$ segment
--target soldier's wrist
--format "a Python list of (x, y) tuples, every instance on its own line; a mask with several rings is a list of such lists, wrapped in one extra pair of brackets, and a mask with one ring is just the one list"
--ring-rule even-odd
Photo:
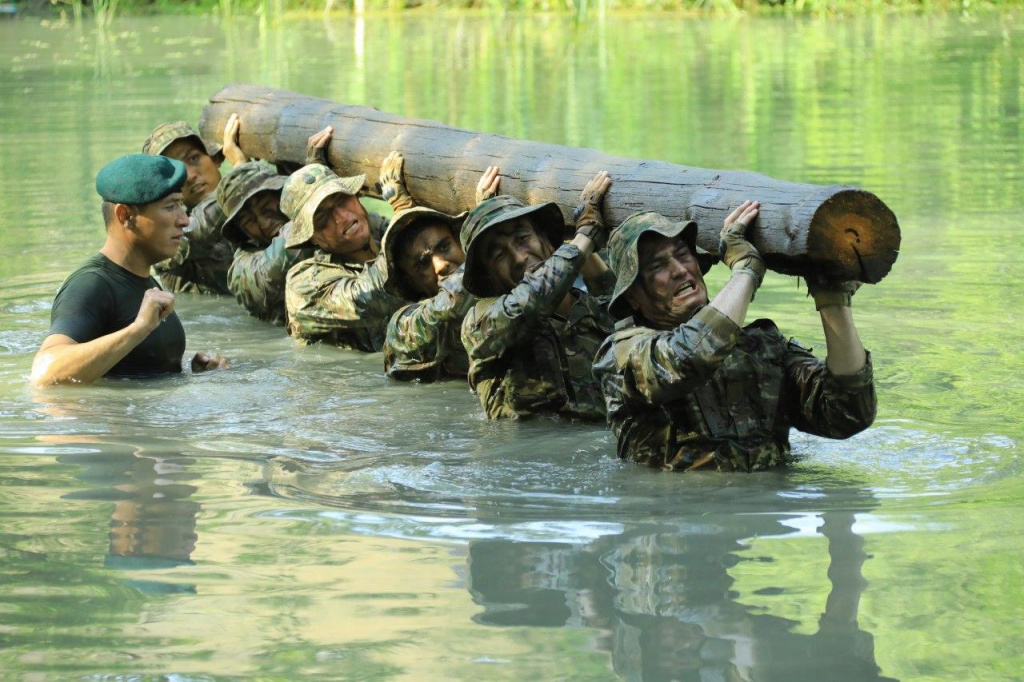
[(824, 308), (833, 306), (852, 308), (852, 293), (844, 291), (832, 290), (821, 290), (819, 291), (814, 291), (811, 295), (814, 301), (816, 310), (820, 311)]

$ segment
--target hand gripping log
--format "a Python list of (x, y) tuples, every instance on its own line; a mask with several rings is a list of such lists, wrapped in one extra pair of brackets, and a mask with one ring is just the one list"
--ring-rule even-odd
[(392, 149), (404, 154), (406, 186), (419, 204), (452, 214), (472, 207), (477, 180), (489, 165), (499, 165), (502, 176), (501, 191), (532, 203), (552, 201), (559, 205), (568, 226), (582, 187), (600, 170), (608, 170), (615, 182), (604, 201), (605, 217), (615, 226), (632, 212), (650, 209), (673, 219), (695, 219), (699, 227), (698, 245), (716, 254), (722, 222), (730, 210), (748, 198), (760, 201), (762, 210), (748, 237), (764, 257), (768, 267), (778, 272), (877, 283), (892, 269), (900, 247), (900, 229), (894, 213), (874, 194), (848, 186), (825, 186), (787, 182), (752, 172), (702, 169), (658, 161), (616, 157), (588, 149), (547, 144), (454, 128), (434, 121), (395, 116), (367, 106), (348, 105), (260, 86), (233, 84), (212, 96), (199, 121), (202, 136), (218, 140), (231, 113), (238, 113), (243, 121), (238, 144), (248, 156), (274, 162), (303, 163), (307, 137), (331, 124), (335, 133), (327, 151), (330, 164), (341, 175), (366, 174), (370, 189), (377, 180), (381, 162)]

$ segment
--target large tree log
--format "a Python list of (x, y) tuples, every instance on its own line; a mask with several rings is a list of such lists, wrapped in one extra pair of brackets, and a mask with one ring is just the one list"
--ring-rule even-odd
[(213, 95), (200, 120), (201, 134), (218, 140), (230, 113), (238, 113), (242, 120), (239, 145), (248, 155), (274, 162), (303, 162), (307, 137), (328, 125), (334, 126), (334, 138), (328, 149), (329, 162), (342, 175), (366, 174), (370, 188), (378, 179), (380, 162), (393, 149), (405, 155), (405, 178), (411, 194), (420, 204), (453, 214), (473, 206), (476, 182), (488, 165), (499, 165), (502, 174), (501, 191), (531, 203), (553, 201), (559, 205), (567, 222), (584, 185), (599, 170), (609, 170), (614, 184), (605, 199), (605, 217), (616, 225), (632, 212), (648, 209), (672, 218), (692, 218), (699, 224), (699, 246), (716, 253), (721, 223), (730, 210), (747, 198), (761, 201), (761, 213), (749, 236), (773, 270), (791, 274), (817, 274), (876, 283), (889, 272), (898, 254), (901, 233), (894, 213), (870, 192), (844, 186), (823, 186), (780, 181), (753, 172), (708, 170), (661, 162), (612, 156), (591, 150), (540, 143), (458, 129), (436, 122), (387, 114), (370, 107), (346, 105), (270, 88), (236, 83)]

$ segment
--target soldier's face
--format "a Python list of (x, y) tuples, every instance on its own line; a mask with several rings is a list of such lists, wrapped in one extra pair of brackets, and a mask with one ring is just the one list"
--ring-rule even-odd
[(128, 233), (133, 249), (145, 254), (151, 263), (157, 263), (173, 256), (177, 253), (183, 239), (184, 229), (190, 223), (183, 202), (183, 194), (175, 192), (160, 200), (137, 207), (129, 207)]
[(279, 204), (280, 198), (280, 191), (267, 190), (256, 194), (248, 199), (236, 215), (235, 219), (242, 231), (258, 244), (265, 246), (271, 242), (288, 219), (280, 210)]
[(520, 283), (527, 272), (543, 263), (553, 254), (554, 250), (547, 238), (537, 230), (529, 219), (524, 217), (498, 226), (485, 233), (481, 238), (481, 256), (491, 282), (497, 290), (507, 293)]
[(639, 271), (637, 279), (625, 294), (627, 302), (651, 322), (669, 329), (690, 319), (698, 309), (708, 302), (707, 290), (697, 260), (681, 237), (670, 238), (655, 234), (647, 234), (642, 237), (638, 245)]
[(340, 193), (336, 193), (325, 198), (318, 207), (314, 215), (314, 233), (311, 240), (314, 245), (329, 253), (344, 255), (360, 251), (366, 247), (370, 239), (369, 224), (366, 212), (356, 196)]
[(465, 255), (459, 243), (448, 226), (442, 223), (434, 223), (426, 226), (400, 246), (396, 264), (412, 288), (423, 297), (431, 297), (438, 293), (440, 280), (455, 272), (465, 259)]
[(184, 138), (175, 141), (162, 152), (163, 156), (175, 159), (184, 163), (188, 172), (187, 180), (182, 190), (186, 207), (191, 210), (208, 195), (216, 190), (221, 178), (219, 167), (209, 155), (192, 138)]

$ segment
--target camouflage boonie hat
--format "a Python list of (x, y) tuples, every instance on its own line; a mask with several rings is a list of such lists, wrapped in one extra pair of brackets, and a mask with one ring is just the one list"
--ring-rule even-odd
[(219, 184), (217, 190), (217, 201), (226, 218), (221, 227), (221, 235), (236, 245), (246, 243), (249, 238), (234, 219), (249, 199), (260, 192), (271, 191), (280, 193), (287, 179), (286, 177), (278, 174), (275, 166), (261, 161), (243, 163), (233, 169)]
[(142, 149), (142, 153), (154, 155), (161, 155), (174, 141), (184, 138), (194, 138), (209, 156), (214, 157), (221, 153), (222, 146), (214, 142), (206, 142), (185, 120), (171, 123), (162, 124), (152, 131), (144, 143)]
[(395, 213), (383, 235), (381, 248), (384, 253), (388, 271), (387, 282), (400, 297), (411, 301), (418, 300), (420, 295), (407, 286), (406, 279), (397, 264), (398, 245), (402, 242), (402, 235), (415, 225), (423, 222), (440, 223), (449, 226), (454, 237), (458, 238), (459, 232), (467, 213), (452, 216), (426, 207), (415, 207)]
[(506, 292), (491, 291), (476, 262), (478, 248), (474, 251), (474, 244), (479, 245), (481, 236), (489, 230), (501, 224), (523, 217), (529, 217), (536, 229), (547, 237), (553, 247), (557, 249), (565, 239), (565, 221), (557, 204), (550, 202), (534, 205), (527, 205), (512, 196), (500, 195), (483, 201), (470, 211), (462, 225), (460, 239), (466, 256), (463, 283), (464, 288), (470, 293), (481, 298), (499, 295)]
[(361, 175), (342, 178), (338, 176), (329, 168), (321, 164), (309, 164), (294, 172), (286, 181), (282, 192), (281, 209), (293, 222), (293, 228), (286, 241), (286, 248), (294, 248), (306, 244), (313, 235), (314, 231), (313, 219), (316, 211), (322, 201), (332, 194), (341, 193), (357, 197), (365, 182), (365, 175)]
[(718, 259), (696, 246), (697, 225), (695, 221), (674, 221), (654, 212), (638, 212), (630, 215), (616, 228), (611, 232), (608, 244), (609, 266), (616, 277), (616, 282), (609, 304), (609, 311), (617, 320), (631, 315), (631, 308), (623, 296), (637, 278), (639, 271), (638, 243), (643, 234), (651, 232), (670, 238), (680, 235), (696, 258), (703, 276)]

